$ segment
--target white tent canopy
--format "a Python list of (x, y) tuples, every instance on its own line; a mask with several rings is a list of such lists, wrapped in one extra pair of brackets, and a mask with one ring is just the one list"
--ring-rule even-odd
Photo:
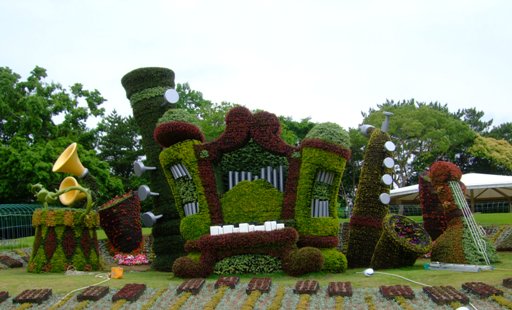
[[(462, 176), (461, 181), (465, 184), (467, 189), (466, 193), (466, 197), (470, 202), (473, 207), (476, 201), (482, 201), (505, 200), (511, 202), (512, 200), (512, 176), (486, 174), (474, 173), (467, 173)], [(391, 190), (390, 192), (391, 200), (391, 204), (419, 204), (419, 195), (418, 184)]]

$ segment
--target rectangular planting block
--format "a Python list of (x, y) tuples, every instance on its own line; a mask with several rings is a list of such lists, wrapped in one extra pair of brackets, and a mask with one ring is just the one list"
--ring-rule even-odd
[(381, 286), (380, 285), (379, 290), (383, 297), (387, 299), (393, 299), (396, 297), (403, 297), (407, 299), (413, 299), (415, 296), (414, 291), (408, 286), (404, 285), (395, 285), (393, 286)]
[(40, 304), (49, 299), (49, 298), (52, 294), (52, 290), (50, 289), (34, 289), (30, 290), (25, 290), (18, 295), (13, 299), (13, 303), (35, 303)]
[(90, 286), (87, 288), (81, 293), (77, 295), (77, 301), (82, 301), (86, 300), (97, 301), (107, 295), (109, 291), (109, 287), (107, 286)]
[(351, 297), (353, 294), (351, 283), (352, 282), (330, 282), (328, 286), (328, 290), (327, 290), (329, 297), (336, 296)]
[(272, 281), (271, 278), (252, 278), (248, 285), (246, 289), (246, 293), (249, 294), (253, 291), (259, 291), (262, 293), (268, 293), (270, 289)]
[(190, 292), (195, 295), (197, 295), (203, 286), (205, 282), (205, 279), (199, 278), (193, 278), (195, 279), (190, 279), (185, 281), (177, 288), (177, 292), (179, 293), (186, 292)]
[(224, 277), (220, 277), (216, 282), (214, 286), (215, 289), (219, 288), (221, 286), (227, 286), (234, 290), (235, 287), (237, 283), (238, 285), (240, 277), (235, 276), (222, 276)]
[(481, 298), (485, 298), (489, 297), (493, 295), (503, 295), (503, 291), (500, 290), (492, 286), (486, 284), (482, 282), (467, 282), (462, 284), (462, 288), (467, 291), (474, 294), (478, 295)]
[(123, 299), (132, 302), (136, 301), (144, 292), (146, 288), (146, 284), (142, 284), (130, 283), (132, 284), (127, 284), (120, 289), (117, 293), (112, 296), (112, 301), (115, 302), (115, 301)]
[(448, 304), (454, 302), (459, 302), (463, 304), (469, 304), (469, 298), (464, 294), (458, 291), (451, 286), (433, 286), (431, 287), (424, 287), (423, 292), (427, 294), (428, 297), (438, 305), (443, 305)]
[(302, 280), (297, 282), (294, 289), (294, 293), (297, 294), (316, 294), (319, 288), (319, 284), (318, 281), (314, 280)]

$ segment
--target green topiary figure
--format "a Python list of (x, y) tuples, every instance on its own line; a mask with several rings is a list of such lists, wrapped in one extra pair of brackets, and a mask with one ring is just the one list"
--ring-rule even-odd
[[(174, 79), (174, 72), (168, 68), (149, 67), (134, 70), (128, 73), (122, 78), (121, 82), (126, 91), (126, 95), (130, 102), (133, 110), (134, 118), (141, 131), (143, 149), (147, 158), (146, 162), (148, 166), (160, 167), (159, 156), (161, 148), (153, 139), (153, 134), (157, 123), (167, 109), (161, 105), (165, 102), (163, 96), (166, 90), (175, 86)], [(165, 271), (170, 271), (174, 260), (183, 254), (183, 240), (179, 232), (179, 215), (174, 205), (174, 201), (161, 168), (149, 173), (151, 191), (160, 193), (154, 199), (154, 213), (164, 215), (153, 225), (153, 235), (154, 239), (153, 248), (156, 257), (153, 262), (153, 269)]]
[(432, 261), (448, 263), (487, 265), (498, 260), (496, 250), (483, 234), (481, 230), (476, 224), (462, 192), (463, 185), (460, 181), (462, 174), (461, 170), (453, 163), (442, 161), (437, 161), (430, 168), (429, 175), (432, 185), (438, 196), (445, 213), (447, 222), (447, 228), (436, 240), (435, 244), (433, 245), (431, 257)]
[(364, 161), (361, 173), (352, 216), (350, 220), (349, 237), (347, 256), (349, 267), (369, 267), (376, 246), (382, 234), (382, 222), (384, 218), (388, 213), (388, 205), (381, 200), (381, 197), (385, 199), (389, 193), (389, 185), (384, 184), (381, 177), (385, 174), (391, 174), (392, 170), (383, 165), (383, 160), (393, 154), (385, 148), (385, 144), (391, 140), (389, 135), (385, 132), (376, 128), (369, 128), (366, 132), (370, 137), (364, 156)]

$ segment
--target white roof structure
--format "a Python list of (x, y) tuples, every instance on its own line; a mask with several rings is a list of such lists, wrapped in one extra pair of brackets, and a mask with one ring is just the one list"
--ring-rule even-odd
[[(486, 174), (474, 173), (467, 173), (462, 176), (461, 181), (465, 184), (467, 189), (466, 193), (466, 197), (471, 203), (473, 205), (475, 201), (481, 201), (504, 200), (512, 201), (512, 176)], [(391, 200), (391, 204), (419, 204), (419, 195), (418, 184), (391, 190), (390, 192)]]

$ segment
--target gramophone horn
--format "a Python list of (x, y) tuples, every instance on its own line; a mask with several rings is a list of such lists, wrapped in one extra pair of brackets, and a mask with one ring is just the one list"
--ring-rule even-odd
[(52, 170), (54, 172), (61, 172), (70, 173), (82, 179), (88, 173), (88, 169), (83, 166), (80, 161), (77, 154), (77, 143), (72, 143), (64, 150), (54, 164)]
[(154, 225), (158, 219), (159, 219), (163, 216), (162, 214), (158, 215), (153, 214), (153, 212), (149, 211), (142, 214), (141, 219), (144, 226), (145, 227), (150, 227)]
[[(67, 206), (71, 205), (75, 202), (80, 200), (86, 197), (86, 195), (84, 192), (77, 190), (71, 190), (59, 196), (59, 198), (62, 204)], [(74, 177), (68, 176), (60, 183), (59, 190), (64, 190), (70, 187), (75, 186), (80, 186), (76, 179)]]
[(145, 171), (152, 170), (156, 170), (156, 167), (146, 166), (145, 166), (143, 162), (139, 160), (137, 160), (133, 162), (133, 167), (134, 171), (137, 176), (141, 176)]

